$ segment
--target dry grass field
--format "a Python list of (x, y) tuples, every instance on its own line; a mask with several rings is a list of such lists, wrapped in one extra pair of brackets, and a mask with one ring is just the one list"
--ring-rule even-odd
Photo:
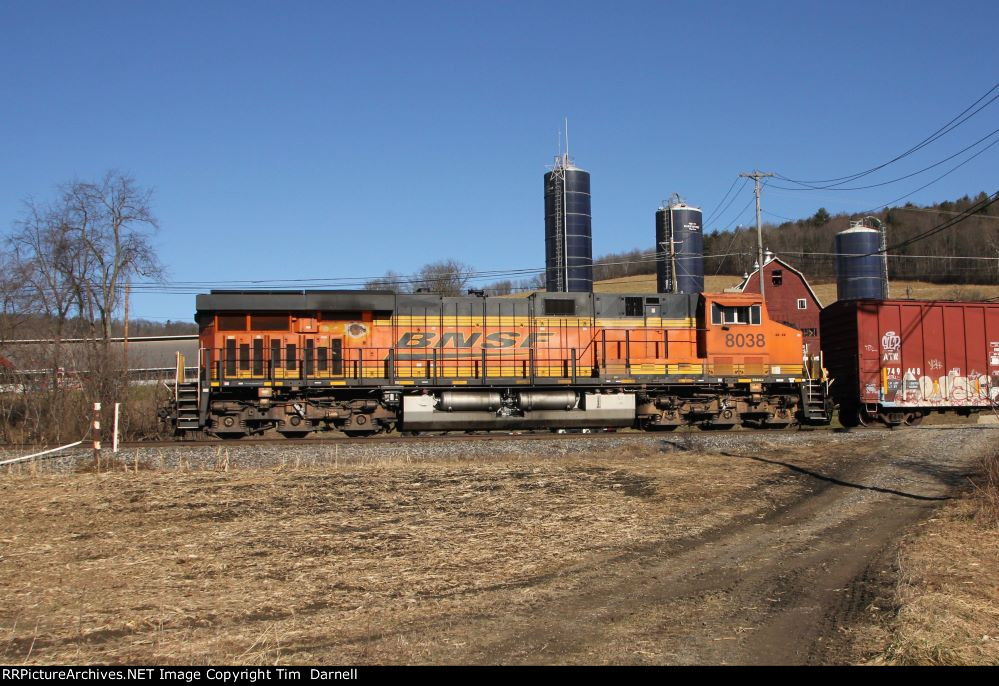
[(626, 454), (560, 457), (528, 456), (516, 461), (454, 461), (357, 463), (320, 469), (258, 469), (239, 472), (142, 471), (136, 473), (7, 476), (0, 479), (0, 591), (0, 659), (6, 663), (271, 663), (304, 662), (349, 663), (442, 661), (470, 638), (448, 628), (473, 616), (501, 615), (571, 587), (573, 565), (595, 561), (650, 542), (695, 535), (730, 518), (771, 506), (771, 496), (746, 496), (781, 473), (781, 468), (717, 456)]
[(897, 591), (898, 614), (892, 625), (892, 638), (884, 662), (899, 664), (959, 665), (976, 664), (999, 665), (999, 449), (983, 458), (981, 471), (971, 497), (947, 504), (902, 542), (899, 557), (901, 576)]
[[(403, 448), (376, 459), (332, 459), (323, 465), (239, 468), (219, 460), (214, 468), (62, 473), (26, 466), (0, 472), (0, 658), (5, 663), (287, 664), (292, 663), (603, 663), (866, 662), (893, 644), (899, 661), (923, 661), (924, 647), (915, 653), (887, 633), (864, 634), (864, 626), (882, 626), (892, 609), (894, 543), (901, 532), (934, 511), (939, 497), (964, 483), (970, 457), (995, 440), (995, 431), (971, 426), (852, 433), (804, 432), (674, 435), (604, 448), (593, 442), (561, 442), (560, 448), (505, 457), (417, 456)], [(980, 574), (970, 561), (950, 583), (976, 611), (972, 634), (988, 621), (976, 594), (995, 594), (994, 537), (964, 540), (934, 551), (929, 567), (940, 571), (963, 543), (981, 551), (981, 573), (993, 586), (968, 587)], [(993, 662), (996, 653), (960, 649), (945, 661)], [(939, 451), (939, 441), (953, 441), (961, 450)]]

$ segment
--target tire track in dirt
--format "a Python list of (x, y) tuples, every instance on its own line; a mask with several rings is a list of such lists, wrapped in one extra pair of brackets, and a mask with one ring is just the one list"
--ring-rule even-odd
[(914, 435), (887, 435), (872, 441), (870, 460), (852, 460), (835, 474), (811, 474), (813, 490), (765, 519), (739, 523), (681, 546), (669, 545), (586, 572), (577, 587), (584, 591), (537, 604), (529, 614), (481, 620), (453, 630), (469, 641), (462, 655), (440, 655), (442, 661), (501, 663), (682, 663), (800, 664), (850, 661), (854, 653), (848, 637), (852, 625), (871, 621), (869, 607), (880, 589), (890, 580), (896, 541), (905, 529), (932, 511), (936, 501), (955, 491), (971, 467), (976, 454), (993, 436), (982, 436), (957, 449), (938, 450)]

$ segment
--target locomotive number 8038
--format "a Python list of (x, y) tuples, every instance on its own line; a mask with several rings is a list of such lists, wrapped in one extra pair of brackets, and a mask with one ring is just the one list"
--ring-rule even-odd
[(637, 428), (667, 430), (686, 425), (723, 429), (739, 425), (777, 428), (830, 421), (821, 359), (804, 357), (801, 332), (769, 319), (765, 303), (757, 294), (676, 294), (538, 293), (528, 297), (451, 297), (371, 291), (214, 291), (198, 296), (199, 354), (195, 374), (187, 375), (180, 361), (172, 403), (165, 415), (177, 435), (237, 438), (274, 429), (286, 437), (303, 437), (314, 431), (337, 430), (360, 436), (393, 430), (410, 431)]

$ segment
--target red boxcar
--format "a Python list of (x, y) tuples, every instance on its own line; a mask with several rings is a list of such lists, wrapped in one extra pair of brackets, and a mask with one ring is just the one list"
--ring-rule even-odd
[(839, 301), (824, 309), (821, 316), (821, 339), (825, 365), (832, 380), (830, 393), (840, 407), (840, 417), (845, 425), (877, 420), (891, 425), (918, 423), (926, 413), (935, 410), (950, 410), (965, 413), (995, 406), (999, 399), (999, 303), (896, 300)]

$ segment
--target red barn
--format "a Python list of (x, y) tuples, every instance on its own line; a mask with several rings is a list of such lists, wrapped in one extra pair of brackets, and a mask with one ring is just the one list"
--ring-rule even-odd
[[(768, 251), (765, 255), (764, 265), (762, 270), (765, 280), (765, 297), (769, 316), (773, 319), (802, 331), (803, 346), (808, 354), (815, 355), (819, 353), (820, 314), (822, 305), (802, 273)], [(740, 284), (725, 291), (734, 292), (759, 293), (760, 268), (746, 275)]]

